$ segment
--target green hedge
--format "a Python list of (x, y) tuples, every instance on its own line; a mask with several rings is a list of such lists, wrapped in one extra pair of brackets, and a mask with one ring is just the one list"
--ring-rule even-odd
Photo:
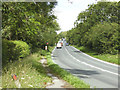
[(117, 23), (113, 23), (103, 22), (103, 24), (101, 23), (96, 25), (92, 27), (90, 32), (88, 33), (87, 37), (88, 39), (87, 46), (91, 46), (89, 43), (93, 44), (92, 45), (92, 50), (93, 49), (99, 52), (100, 53), (107, 53), (114, 54), (118, 53), (118, 48), (119, 44), (118, 37), (118, 25)]
[(30, 53), (30, 49), (28, 48), (30, 48), (28, 44), (26, 42), (20, 41), (16, 41), (2, 40), (2, 60), (3, 64), (4, 64), (11, 61), (20, 60), (18, 59), (23, 58), (29, 55)]

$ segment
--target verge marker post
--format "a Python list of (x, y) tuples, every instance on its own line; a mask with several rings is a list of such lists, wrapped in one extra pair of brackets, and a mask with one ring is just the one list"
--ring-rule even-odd
[(45, 50), (47, 50), (47, 46), (45, 46)]

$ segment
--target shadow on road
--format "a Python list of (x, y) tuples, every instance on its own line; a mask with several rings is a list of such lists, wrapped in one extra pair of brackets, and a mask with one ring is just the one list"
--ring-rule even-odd
[(74, 69), (64, 69), (71, 73), (77, 76), (77, 77), (84, 78), (88, 78), (92, 75), (101, 74), (97, 72), (92, 70), (86, 70)]
[(72, 51), (76, 53), (81, 53), (81, 51)]
[(54, 56), (50, 56), (53, 57), (59, 57), (55, 55), (52, 55)]

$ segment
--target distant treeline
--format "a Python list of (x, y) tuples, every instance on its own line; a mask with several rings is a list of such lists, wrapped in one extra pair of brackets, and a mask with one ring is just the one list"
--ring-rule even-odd
[[(56, 20), (57, 18), (53, 13), (53, 7), (54, 9), (57, 4), (56, 2), (35, 2), (37, 3), (31, 2), (3, 2), (2, 5), (2, 32), (3, 48), (3, 60), (5, 60), (9, 61), (13, 59), (17, 59), (13, 57), (19, 56), (17, 57), (23, 57), (27, 55), (31, 52), (36, 48), (40, 48), (44, 49), (45, 46), (47, 42), (49, 46), (50, 45), (54, 45), (57, 40), (57, 35), (56, 31), (60, 29), (60, 28)], [(26, 44), (30, 45), (29, 46), (30, 51), (29, 52), (28, 47), (27, 45), (27, 49), (22, 48), (25, 47)], [(8, 54), (8, 50), (11, 54), (9, 56)], [(25, 53), (27, 54), (23, 55), (22, 52)], [(19, 53), (17, 56), (17, 51)], [(7, 57), (7, 59), (4, 58)], [(20, 45), (17, 45), (18, 44)], [(14, 49), (16, 50), (13, 50)], [(12, 51), (9, 51), (10, 50)]]
[(76, 21), (74, 23), (75, 27), (68, 31), (66, 37), (67, 37), (67, 41), (71, 44), (80, 46), (84, 46), (89, 48), (93, 50), (98, 52), (99, 53), (107, 53), (116, 54), (118, 51), (119, 46), (120, 48), (120, 38), (118, 34), (119, 34), (120, 30), (119, 23), (120, 25), (120, 19), (117, 17), (120, 16), (120, 2), (99, 2), (96, 4), (88, 5), (88, 9), (87, 9), (79, 14)]

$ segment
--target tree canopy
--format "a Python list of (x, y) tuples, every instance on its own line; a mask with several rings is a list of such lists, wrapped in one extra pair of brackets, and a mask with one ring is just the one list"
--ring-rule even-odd
[(118, 38), (118, 25), (119, 27), (118, 21), (119, 23), (118, 16), (118, 12), (120, 5), (119, 3), (115, 2), (100, 2), (100, 1), (96, 4), (94, 4), (88, 5), (88, 9), (80, 13), (79, 14), (76, 21), (74, 22), (75, 26), (75, 27), (71, 29), (71, 30), (67, 32), (67, 41), (69, 41), (69, 43), (74, 44), (80, 46), (84, 46), (92, 49), (97, 51), (99, 53), (113, 53), (113, 54), (117, 53), (119, 43)]
[(57, 35), (56, 31), (59, 30), (59, 26), (56, 20), (57, 18), (53, 13), (53, 9), (57, 4), (57, 2), (35, 2), (37, 3), (31, 2), (3, 2), (2, 5), (2, 37), (3, 39), (12, 40), (21, 40), (27, 42), (32, 48), (35, 47), (42, 47), (47, 44), (45, 43), (48, 42), (49, 42), (49, 45), (53, 45), (56, 41), (55, 42), (55, 38)]

